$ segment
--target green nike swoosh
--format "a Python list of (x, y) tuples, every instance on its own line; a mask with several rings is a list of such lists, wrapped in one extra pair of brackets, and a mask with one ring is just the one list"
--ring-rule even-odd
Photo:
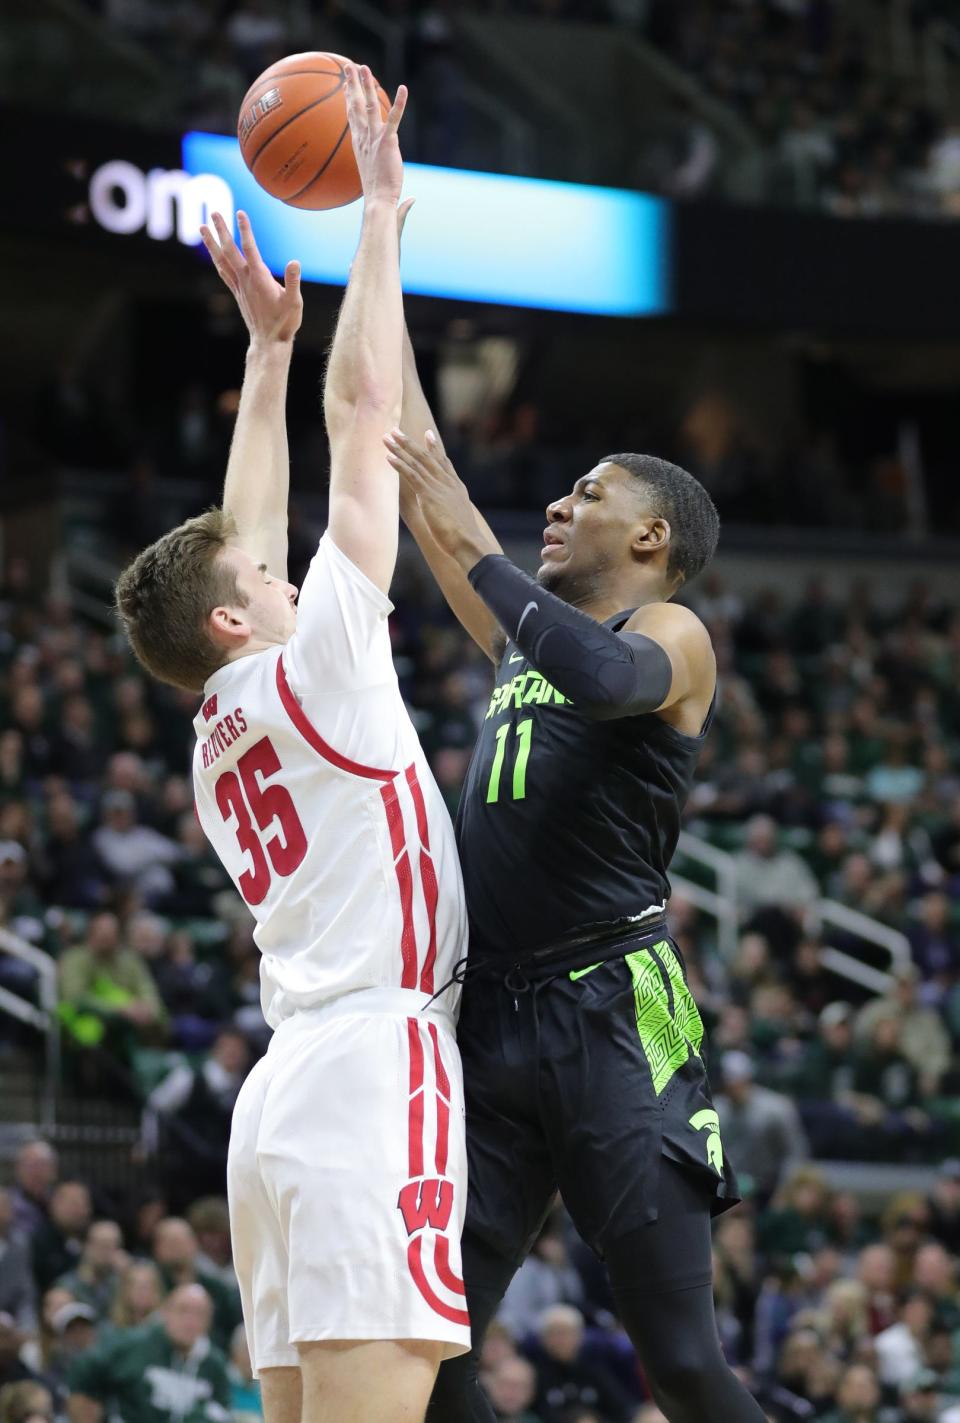
[(508, 660), (508, 663), (511, 664), (516, 663), (514, 662), (525, 660), (524, 654), (520, 653), (515, 653), (517, 654), (512, 654)]
[(599, 962), (582, 969), (570, 971), (569, 975), (570, 981), (575, 981), (590, 973), (602, 965)]

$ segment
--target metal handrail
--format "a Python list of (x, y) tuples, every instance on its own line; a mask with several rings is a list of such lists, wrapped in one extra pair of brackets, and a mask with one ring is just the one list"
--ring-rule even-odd
[(58, 987), (56, 963), (52, 956), (4, 928), (0, 928), (0, 950), (26, 963), (35, 969), (38, 975), (39, 1009), (5, 988), (0, 995), (0, 1010), (35, 1028), (45, 1034), (45, 1077), (41, 1103), (41, 1125), (49, 1130), (56, 1124), (56, 1103), (60, 1074), (60, 1030), (58, 1012)]
[[(706, 840), (687, 831), (681, 831), (678, 840), (678, 848), (683, 855), (711, 870), (715, 876), (717, 884), (716, 899), (717, 904), (718, 946), (725, 963), (733, 962), (737, 948), (740, 919), (736, 867), (735, 861), (731, 855), (719, 849)], [(678, 886), (681, 882), (678, 876), (671, 876), (673, 883)]]
[[(805, 916), (807, 925), (820, 934), (823, 924), (830, 924), (886, 951), (889, 956), (889, 968), (885, 970), (863, 962), (851, 953), (828, 944), (820, 949), (820, 961), (825, 968), (878, 994), (888, 991), (895, 981), (895, 975), (912, 964), (911, 944), (904, 934), (862, 912), (825, 897), (812, 905)], [(738, 900), (736, 864), (734, 856), (689, 831), (681, 831), (677, 847), (682, 855), (709, 868), (716, 877), (717, 887), (715, 891), (704, 888), (679, 875), (670, 875), (674, 888), (692, 903), (717, 921), (718, 946), (725, 961), (731, 963), (736, 952), (741, 918)]]
[(909, 939), (902, 933), (861, 912), (834, 900), (825, 898), (819, 901), (813, 906), (808, 915), (819, 927), (820, 921), (826, 921), (886, 950), (890, 956), (891, 969), (895, 972), (908, 968), (912, 962), (912, 954)]

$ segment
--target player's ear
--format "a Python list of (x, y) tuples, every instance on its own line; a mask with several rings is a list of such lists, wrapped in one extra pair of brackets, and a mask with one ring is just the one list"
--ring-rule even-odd
[(213, 641), (226, 652), (237, 649), (247, 641), (252, 633), (252, 626), (237, 615), (237, 610), (221, 605), (214, 608), (208, 616), (207, 624), (208, 632)]
[(644, 557), (668, 548), (671, 537), (671, 529), (668, 521), (661, 517), (657, 516), (641, 520), (636, 526), (631, 547), (636, 557)]

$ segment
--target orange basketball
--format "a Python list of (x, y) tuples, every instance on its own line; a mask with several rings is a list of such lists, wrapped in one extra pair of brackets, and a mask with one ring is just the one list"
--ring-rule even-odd
[[(242, 102), (238, 124), (238, 137), (244, 162), (260, 186), (275, 197), (295, 207), (313, 210), (332, 209), (357, 200), (362, 191), (347, 120), (344, 65), (349, 62), (336, 53), (307, 52), (286, 57), (271, 66), (252, 84)], [(391, 104), (381, 85), (376, 85), (384, 118)]]

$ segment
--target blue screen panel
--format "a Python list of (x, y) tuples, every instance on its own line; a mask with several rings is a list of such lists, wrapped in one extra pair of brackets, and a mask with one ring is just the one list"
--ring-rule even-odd
[[(407, 163), (405, 193), (417, 200), (405, 231), (402, 266), (404, 291), (435, 297), (617, 316), (658, 315), (670, 309), (669, 205), (661, 199), (629, 191)], [(183, 137), (183, 167), (189, 174), (213, 173), (227, 181), (237, 206), (249, 213), (264, 260), (278, 274), (292, 257), (301, 261), (305, 280), (343, 285), (358, 241), (361, 203), (319, 214), (294, 209), (269, 196), (256, 183), (243, 162), (236, 138), (193, 131)]]

